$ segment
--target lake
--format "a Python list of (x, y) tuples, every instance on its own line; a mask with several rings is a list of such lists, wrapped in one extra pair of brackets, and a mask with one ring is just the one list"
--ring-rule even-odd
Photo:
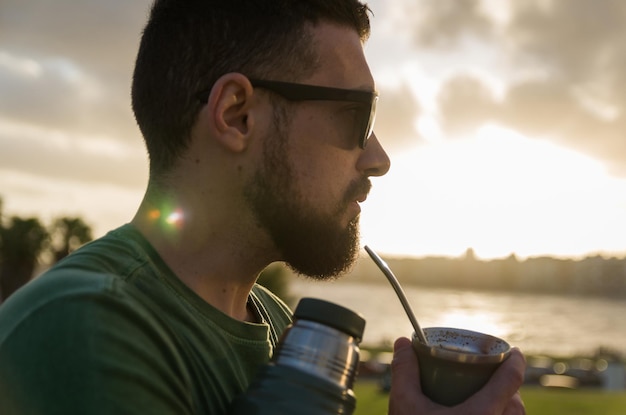
[[(553, 295), (426, 288), (417, 286), (405, 286), (404, 290), (422, 327), (441, 326), (458, 327), (487, 333), (503, 338), (512, 345), (520, 347), (526, 354), (545, 354), (565, 356), (576, 354), (590, 354), (601, 346), (626, 354), (626, 300), (591, 297), (573, 297)], [(316, 297), (339, 304), (362, 314), (367, 322), (362, 345), (391, 344), (396, 337), (403, 336), (410, 337), (412, 327), (392, 287), (387, 283), (363, 282), (352, 282), (346, 279), (333, 282), (311, 282), (300, 278), (292, 280), (290, 291), (296, 297)]]

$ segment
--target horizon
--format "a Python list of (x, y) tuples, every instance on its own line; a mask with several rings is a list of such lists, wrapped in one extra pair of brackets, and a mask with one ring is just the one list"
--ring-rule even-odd
[[(577, 262), (599, 257), (605, 260), (617, 259), (618, 260), (626, 260), (626, 253), (609, 254), (607, 253), (593, 252), (577, 256), (561, 256), (549, 254), (545, 254), (526, 256), (521, 256), (512, 252), (509, 255), (493, 257), (482, 257), (474, 254), (474, 260), (480, 262), (500, 261), (513, 257), (519, 262), (536, 259), (550, 259)], [(380, 253), (381, 257), (386, 259), (399, 260), (446, 259), (455, 260), (462, 260), (466, 258), (465, 252), (458, 255), (438, 254), (428, 254), (420, 255), (410, 254)], [(368, 260), (367, 254), (361, 249), (358, 260)]]

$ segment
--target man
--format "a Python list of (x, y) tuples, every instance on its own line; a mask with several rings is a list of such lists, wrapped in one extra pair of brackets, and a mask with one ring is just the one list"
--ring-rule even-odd
[[(12, 296), (0, 310), (0, 414), (142, 413), (159, 414), (227, 414), (231, 400), (247, 388), (257, 369), (268, 361), (283, 329), (290, 323), (291, 312), (280, 300), (255, 283), (258, 274), (271, 262), (284, 261), (298, 272), (320, 279), (333, 277), (348, 269), (358, 252), (359, 203), (365, 200), (370, 187), (369, 177), (385, 175), (391, 163), (371, 129), (376, 101), (375, 85), (361, 48), (369, 33), (368, 9), (354, 0), (156, 0), (142, 38), (133, 78), (132, 103), (150, 155), (150, 178), (146, 194), (133, 221), (86, 246)], [(390, 413), (524, 413), (516, 392), (522, 380), (523, 358), (516, 351), (488, 385), (465, 405), (449, 411), (432, 403), (421, 394), (416, 376), (418, 363), (405, 338), (396, 343)]]

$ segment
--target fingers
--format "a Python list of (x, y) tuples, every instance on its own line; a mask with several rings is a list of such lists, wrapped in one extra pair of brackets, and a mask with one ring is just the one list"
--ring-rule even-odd
[(389, 414), (398, 415), (405, 414), (418, 413), (417, 396), (420, 390), (419, 371), (417, 358), (409, 339), (404, 337), (396, 340), (394, 344), (394, 356), (391, 365), (392, 374), (389, 404)]
[(488, 413), (512, 415), (521, 415), (525, 413), (524, 406), (518, 391), (523, 382), (525, 369), (526, 365), (524, 357), (518, 348), (513, 348), (509, 357), (506, 361), (501, 364), (487, 384), (477, 393), (466, 402), (471, 408), (489, 408)]
[(428, 413), (451, 414), (462, 414), (525, 415), (524, 405), (518, 390), (522, 384), (526, 365), (524, 357), (518, 349), (514, 348), (509, 357), (498, 369), (487, 384), (477, 393), (462, 404), (453, 408), (447, 408), (436, 404), (423, 395), (420, 385), (418, 360), (409, 338), (398, 338), (394, 345), (394, 357), (391, 365), (392, 375), (389, 405), (389, 415), (424, 414)]
[(519, 391), (511, 398), (511, 399), (503, 411), (502, 415), (525, 415), (526, 413), (524, 404)]

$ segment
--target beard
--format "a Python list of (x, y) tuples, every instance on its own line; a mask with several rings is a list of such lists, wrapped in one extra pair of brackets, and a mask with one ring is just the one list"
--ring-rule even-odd
[(347, 225), (342, 225), (339, 218), (344, 217), (348, 206), (360, 195), (367, 192), (372, 186), (367, 178), (353, 182), (348, 186), (343, 199), (337, 202), (331, 212), (323, 213), (310, 203), (306, 203), (293, 178), (292, 169), (288, 161), (284, 128), (275, 119), (273, 135), (264, 139), (264, 162), (245, 189), (245, 195), (260, 225), (267, 231), (289, 267), (297, 273), (319, 280), (330, 280), (349, 270), (356, 260), (359, 248), (359, 217), (355, 217)]

